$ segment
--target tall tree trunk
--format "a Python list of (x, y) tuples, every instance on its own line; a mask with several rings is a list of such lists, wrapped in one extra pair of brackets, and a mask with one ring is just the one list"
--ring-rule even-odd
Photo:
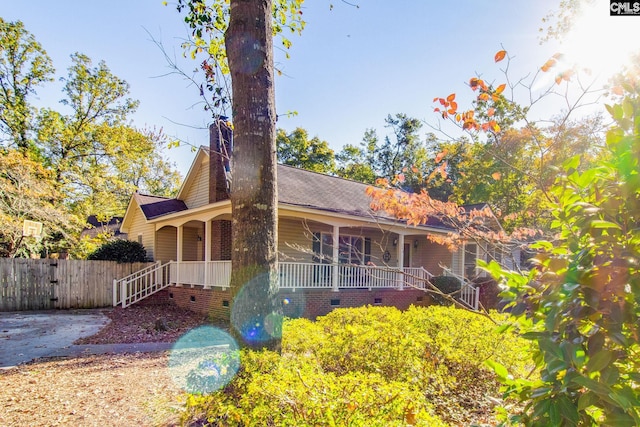
[(274, 87), (273, 41), (271, 20), (272, 0), (230, 0), (230, 19), (225, 41), (233, 91), (234, 149), (233, 147), (231, 200), (232, 206), (232, 270), (231, 287), (233, 295), (231, 306), (231, 322), (232, 332), (241, 345), (252, 348), (268, 348), (279, 352), (281, 340), (281, 308), (278, 300), (277, 253), (277, 203), (275, 123), (276, 119)]

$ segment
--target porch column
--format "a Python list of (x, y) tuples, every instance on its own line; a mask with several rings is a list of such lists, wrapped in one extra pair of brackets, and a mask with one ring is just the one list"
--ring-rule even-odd
[(183, 260), (183, 225), (179, 225), (177, 229), (177, 258), (176, 269), (177, 267), (176, 274), (176, 285), (180, 286), (180, 277), (181, 263)]
[(205, 221), (204, 245), (205, 243), (205, 266), (204, 277), (205, 283), (204, 288), (210, 288), (210, 284), (211, 280), (210, 275), (210, 269), (209, 267), (211, 259), (212, 232), (212, 220)]
[[(397, 266), (399, 271), (403, 272), (404, 250), (404, 234), (398, 234), (397, 257)], [(404, 290), (404, 275), (398, 272), (398, 286), (399, 290)]]
[(332, 261), (332, 289), (334, 292), (338, 292), (339, 278), (339, 226), (333, 226), (332, 247), (333, 254)]

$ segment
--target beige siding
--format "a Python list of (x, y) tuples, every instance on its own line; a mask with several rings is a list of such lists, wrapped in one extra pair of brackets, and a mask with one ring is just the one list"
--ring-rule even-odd
[(279, 220), (278, 235), (278, 243), (279, 261), (286, 262), (312, 262), (312, 233), (317, 231), (318, 227), (326, 229), (322, 231), (330, 230), (330, 226), (320, 225), (311, 226), (299, 219), (282, 218)]
[(128, 239), (132, 241), (141, 241), (146, 250), (148, 259), (150, 260), (154, 260), (154, 243), (155, 239), (154, 226), (151, 224), (147, 224), (144, 216), (139, 208), (136, 208), (134, 212), (128, 232)]
[[(442, 274), (442, 266), (452, 267), (453, 255), (445, 246), (430, 241), (424, 236), (419, 236), (417, 237), (410, 237), (407, 241), (412, 243), (412, 248), (411, 267), (422, 267), (431, 273), (437, 276)], [(418, 240), (418, 247), (414, 249), (413, 244), (414, 240)]]
[[(333, 230), (332, 226), (314, 222), (305, 222), (299, 219), (283, 218), (279, 221), (278, 247), (279, 251), (279, 260), (285, 262), (313, 262), (313, 234), (318, 232), (331, 234)], [(392, 246), (391, 241), (382, 231), (369, 229), (355, 228), (340, 228), (340, 236), (357, 236), (371, 239), (371, 262), (376, 265), (380, 266), (387, 265), (397, 267), (397, 257), (396, 248)], [(391, 256), (390, 261), (385, 263), (383, 256), (385, 250), (388, 250)]]
[(168, 226), (157, 231), (156, 238), (156, 261), (160, 261), (165, 262), (173, 260), (173, 261), (177, 260), (177, 228)]
[(200, 164), (198, 170), (194, 171), (194, 178), (184, 197), (184, 201), (188, 208), (191, 209), (207, 205), (209, 202), (209, 162), (207, 161)]
[(454, 251), (452, 261), (450, 267), (454, 274), (461, 276), (464, 274), (463, 257), (464, 248), (462, 245), (455, 253)]
[(195, 227), (186, 227), (185, 225), (183, 232), (183, 261), (204, 261), (203, 244), (203, 239), (198, 242), (198, 236), (203, 236), (203, 229)]

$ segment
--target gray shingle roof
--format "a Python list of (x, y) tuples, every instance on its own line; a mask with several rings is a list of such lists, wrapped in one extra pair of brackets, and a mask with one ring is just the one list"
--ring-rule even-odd
[(180, 200), (148, 195), (138, 193), (134, 193), (134, 197), (147, 219), (152, 219), (172, 213), (183, 211), (188, 209), (184, 201)]
[(365, 192), (368, 185), (362, 183), (284, 165), (278, 165), (278, 198), (280, 203), (303, 207), (353, 215), (370, 217), (372, 213), (369, 207), (371, 201)]
[[(370, 208), (370, 198), (366, 194), (366, 188), (370, 185), (350, 180), (279, 164), (277, 169), (278, 179), (278, 197), (279, 203), (324, 211), (369, 218), (382, 218), (397, 221), (397, 219), (383, 212), (373, 212)], [(140, 206), (146, 218), (151, 219), (174, 213), (188, 210), (184, 201), (136, 193), (134, 197)], [(449, 228), (436, 218), (429, 218), (426, 227)], [(465, 211), (483, 208), (483, 204), (464, 206)]]

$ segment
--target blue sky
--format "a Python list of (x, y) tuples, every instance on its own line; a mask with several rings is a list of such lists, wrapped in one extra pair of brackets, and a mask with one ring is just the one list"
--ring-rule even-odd
[[(299, 114), (292, 118), (282, 117), (276, 125), (289, 131), (300, 126), (327, 142), (337, 152), (345, 143), (358, 144), (367, 128), (377, 129), (380, 136), (385, 136), (384, 119), (389, 114), (403, 113), (435, 124), (432, 98), (457, 92), (463, 105), (467, 79), (477, 74), (489, 81), (497, 81), (502, 77), (493, 59), (494, 53), (504, 47), (514, 58), (510, 70), (514, 76), (523, 76), (538, 69), (558, 48), (552, 43), (539, 44), (543, 16), (558, 6), (558, 0), (519, 1), (515, 0), (437, 2), (429, 0), (359, 0), (360, 8), (351, 7), (337, 0), (307, 0), (303, 12), (308, 25), (301, 37), (294, 36), (289, 60), (280, 52), (276, 54), (278, 66), (284, 73), (276, 82), (276, 101), (278, 114), (296, 110)], [(198, 91), (179, 76), (166, 74), (170, 71), (161, 52), (150, 38), (161, 41), (169, 54), (181, 60), (180, 42), (188, 32), (174, 6), (163, 6), (161, 0), (114, 0), (106, 1), (56, 0), (4, 1), (0, 4), (0, 17), (10, 21), (21, 20), (52, 57), (58, 77), (65, 76), (72, 52), (82, 52), (97, 62), (104, 59), (113, 73), (131, 84), (131, 96), (142, 103), (133, 119), (136, 127), (162, 127), (166, 134), (197, 146), (207, 143), (207, 115), (198, 104)], [(166, 152), (184, 175), (194, 155), (187, 145)], [(62, 95), (59, 84), (39, 90), (38, 105), (54, 107)], [(618, 17), (614, 23), (640, 23), (640, 17)], [(179, 61), (186, 70), (196, 68), (196, 61)], [(608, 4), (602, 2), (602, 17), (608, 15)]]

